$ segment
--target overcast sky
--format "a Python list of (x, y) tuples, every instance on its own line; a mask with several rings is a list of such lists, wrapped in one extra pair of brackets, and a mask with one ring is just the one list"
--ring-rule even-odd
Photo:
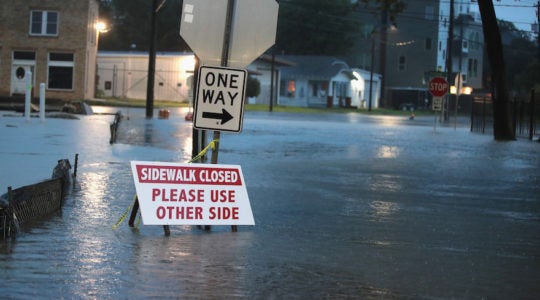
[[(509, 21), (515, 24), (518, 29), (530, 32), (531, 30), (531, 24), (535, 23), (537, 19), (535, 6), (538, 0), (505, 0), (497, 1), (493, 1), (495, 6), (496, 14), (498, 19)], [(478, 12), (478, 8), (475, 4), (474, 9)]]

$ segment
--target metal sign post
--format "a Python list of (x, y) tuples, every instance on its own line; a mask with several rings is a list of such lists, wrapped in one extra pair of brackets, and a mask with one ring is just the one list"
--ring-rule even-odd
[[(244, 67), (248, 65), (262, 53), (275, 43), (275, 37), (277, 25), (278, 3), (273, 0), (184, 0), (180, 34), (200, 59), (199, 79), (194, 118), (194, 127), (198, 126), (203, 129), (213, 129), (214, 148), (212, 152), (211, 163), (218, 164), (220, 130), (239, 132), (241, 127), (247, 71), (228, 69), (228, 67)], [(211, 79), (220, 76), (223, 80), (221, 86)], [(226, 101), (225, 97), (229, 97), (229, 105), (225, 105)], [(232, 225), (232, 231), (237, 231), (236, 225)], [(206, 89), (207, 94), (203, 94), (201, 87)], [(219, 64), (221, 68), (211, 67)], [(239, 110), (236, 105), (241, 105)]]
[(432, 102), (432, 108), (435, 112), (434, 117), (434, 131), (436, 131), (437, 111), (443, 111), (443, 98), (448, 92), (448, 82), (442, 77), (435, 77), (430, 80), (429, 85), (429, 90), (433, 97)]

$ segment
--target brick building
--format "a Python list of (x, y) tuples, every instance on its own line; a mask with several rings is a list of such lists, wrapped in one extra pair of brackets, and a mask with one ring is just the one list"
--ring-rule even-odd
[[(0, 97), (16, 96), (24, 93), (26, 88), (25, 83), (26, 77), (31, 73), (34, 88), (45, 82), (47, 98), (52, 98), (66, 100), (80, 100), (94, 97), (95, 76), (98, 33), (95, 27), (98, 21), (99, 5), (98, 0), (72, 0), (68, 1), (54, 0), (0, 0)], [(34, 96), (38, 96), (35, 88)]]

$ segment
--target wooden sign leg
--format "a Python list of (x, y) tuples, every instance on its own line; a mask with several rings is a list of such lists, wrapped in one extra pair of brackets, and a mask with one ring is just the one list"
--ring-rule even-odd
[(170, 236), (170, 229), (169, 225), (163, 225), (164, 233), (165, 236)]
[(129, 224), (129, 227), (134, 227), (134, 222), (139, 209), (139, 204), (138, 197), (136, 197), (135, 200), (128, 224)]

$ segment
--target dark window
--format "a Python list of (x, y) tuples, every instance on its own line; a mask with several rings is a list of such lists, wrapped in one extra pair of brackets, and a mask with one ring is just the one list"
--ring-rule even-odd
[(49, 59), (51, 60), (49, 61), (69, 61), (73, 62), (74, 60), (74, 54), (72, 53), (50, 53)]
[(405, 71), (406, 67), (406, 60), (405, 56), (400, 56), (399, 59), (399, 63), (398, 70), (401, 71)]
[(35, 60), (35, 52), (25, 51), (14, 51), (13, 54), (13, 59), (16, 60)]
[(50, 11), (31, 11), (30, 30), (30, 34), (35, 35), (46, 35), (53, 36), (58, 35), (58, 12)]
[(426, 38), (425, 41), (425, 50), (431, 50), (432, 48), (432, 39), (430, 38)]
[(73, 75), (73, 67), (65, 67), (49, 66), (49, 89), (72, 89)]
[(52, 89), (73, 90), (74, 64), (74, 57), (73, 53), (49, 53), (48, 72), (48, 88)]

